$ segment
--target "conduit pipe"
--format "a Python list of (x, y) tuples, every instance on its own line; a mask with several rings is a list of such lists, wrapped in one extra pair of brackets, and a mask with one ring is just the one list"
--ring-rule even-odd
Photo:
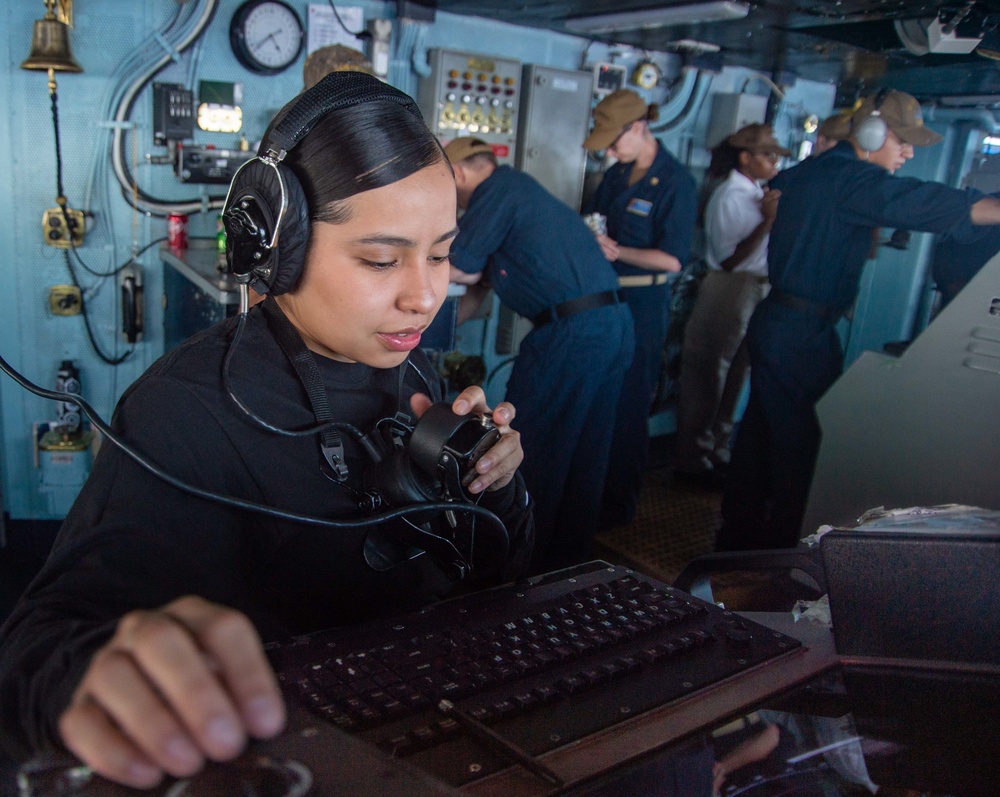
[[(113, 170), (125, 196), (139, 211), (158, 216), (196, 213), (224, 206), (225, 196), (174, 201), (160, 200), (139, 189), (137, 199), (133, 203), (133, 183), (123, 153), (123, 134), (125, 125), (136, 97), (144, 87), (172, 58), (171, 53), (166, 53), (148, 67), (131, 85), (122, 97), (115, 115), (111, 153)], [(205, 0), (200, 16), (192, 29), (176, 46), (176, 53), (182, 52), (194, 43), (211, 22), (219, 0)]]
[(684, 86), (666, 103), (661, 108), (661, 114), (665, 108), (673, 115), (664, 122), (655, 127), (650, 126), (650, 131), (655, 134), (662, 134), (679, 129), (687, 125), (699, 112), (712, 82), (712, 75), (697, 69), (690, 69), (684, 75)]

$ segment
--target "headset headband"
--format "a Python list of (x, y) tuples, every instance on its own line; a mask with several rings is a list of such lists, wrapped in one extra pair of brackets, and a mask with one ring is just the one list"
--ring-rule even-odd
[(892, 89), (888, 87), (883, 87), (873, 96), (873, 109), (870, 115), (873, 116), (880, 116), (880, 109), (882, 104)]
[(394, 101), (421, 118), (419, 110), (411, 97), (375, 77), (362, 72), (332, 72), (301, 95), (286, 115), (274, 126), (260, 146), (257, 155), (263, 159), (278, 162), (309, 133), (318, 120), (331, 111), (380, 100)]

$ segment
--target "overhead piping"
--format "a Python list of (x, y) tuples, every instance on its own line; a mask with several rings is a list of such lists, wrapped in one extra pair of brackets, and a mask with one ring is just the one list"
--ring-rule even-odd
[(985, 109), (955, 107), (951, 108), (944, 108), (934, 105), (924, 107), (923, 116), (925, 122), (961, 122), (965, 121), (979, 123), (988, 133), (996, 133), (1000, 128), (1000, 123), (994, 113)]
[(661, 112), (665, 109), (673, 115), (661, 124), (655, 127), (650, 126), (650, 131), (655, 134), (660, 134), (672, 131), (683, 127), (697, 115), (704, 101), (712, 82), (712, 75), (697, 69), (690, 69), (684, 75), (685, 82), (682, 90), (678, 92), (661, 108)]

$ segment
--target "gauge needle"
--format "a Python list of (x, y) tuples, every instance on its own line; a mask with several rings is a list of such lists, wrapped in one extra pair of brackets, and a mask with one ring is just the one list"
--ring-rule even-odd
[(278, 31), (272, 32), (268, 34), (265, 38), (257, 43), (256, 47), (262, 46), (266, 41), (271, 40), (280, 52), (281, 48), (277, 41), (276, 36), (281, 34), (284, 30), (280, 29)]

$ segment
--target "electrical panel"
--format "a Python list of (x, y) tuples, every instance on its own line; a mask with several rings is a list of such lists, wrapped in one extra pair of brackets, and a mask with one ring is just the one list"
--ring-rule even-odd
[(551, 193), (575, 210), (580, 210), (587, 154), (582, 145), (590, 126), (594, 79), (591, 71), (574, 71), (539, 65), (525, 65), (523, 69), (516, 167), (534, 177)]
[(521, 63), (515, 60), (443, 49), (432, 49), (429, 53), (431, 71), (429, 76), (421, 79), (418, 90), (418, 104), (426, 122), (443, 145), (460, 136), (474, 136), (491, 144), (500, 164), (514, 166), (516, 154), (516, 137), (521, 90)]
[(617, 90), (624, 88), (627, 77), (627, 70), (624, 65), (605, 62), (600, 62), (593, 65), (594, 85), (594, 94), (599, 100)]
[(253, 151), (220, 149), (210, 146), (181, 145), (177, 149), (176, 174), (182, 183), (229, 184), (237, 170), (249, 160), (257, 156)]
[(153, 123), (155, 144), (161, 146), (171, 140), (178, 141), (194, 138), (194, 93), (180, 84), (153, 83)]
[(76, 285), (54, 285), (49, 288), (49, 309), (52, 314), (65, 316), (81, 314), (82, 309), (82, 290)]
[(768, 97), (741, 93), (718, 93), (714, 94), (706, 139), (706, 148), (713, 148), (738, 130), (750, 124), (765, 122)]

